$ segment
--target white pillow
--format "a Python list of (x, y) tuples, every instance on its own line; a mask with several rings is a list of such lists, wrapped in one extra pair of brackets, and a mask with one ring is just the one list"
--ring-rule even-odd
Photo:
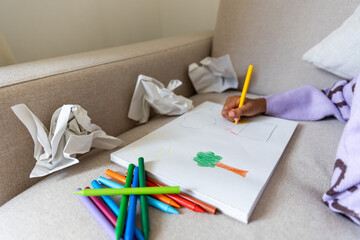
[(360, 71), (360, 6), (358, 6), (354, 13), (337, 29), (308, 51), (303, 55), (303, 59), (308, 62), (313, 64), (318, 67), (346, 79), (353, 79)]

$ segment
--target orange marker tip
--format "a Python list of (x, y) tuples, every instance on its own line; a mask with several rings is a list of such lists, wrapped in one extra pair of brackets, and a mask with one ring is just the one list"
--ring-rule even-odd
[(178, 208), (180, 208), (180, 205), (175, 202), (173, 202), (172, 206)]

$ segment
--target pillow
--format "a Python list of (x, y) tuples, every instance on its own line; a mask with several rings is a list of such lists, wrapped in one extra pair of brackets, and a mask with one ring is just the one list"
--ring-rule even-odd
[(334, 31), (319, 43), (313, 47), (303, 55), (303, 59), (308, 62), (313, 64), (318, 67), (341, 77), (347, 79), (353, 79), (360, 71), (360, 6), (358, 6), (353, 15), (348, 18), (339, 28)]

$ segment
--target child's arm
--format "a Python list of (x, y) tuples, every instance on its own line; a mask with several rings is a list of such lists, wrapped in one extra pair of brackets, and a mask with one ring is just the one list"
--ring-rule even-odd
[(287, 119), (298, 120), (319, 120), (329, 116), (334, 116), (342, 122), (346, 122), (349, 118), (350, 111), (354, 88), (356, 82), (360, 77), (359, 75), (351, 81), (343, 80), (337, 82), (332, 88), (321, 90), (309, 85), (292, 90), (272, 95), (257, 99), (247, 99), (243, 107), (238, 108), (238, 103), (239, 96), (229, 97), (224, 106), (222, 114), (226, 118), (231, 121), (239, 120), (243, 116), (253, 116), (264, 113), (267, 115), (279, 117)]
[(283, 118), (297, 120), (319, 120), (329, 116), (334, 116), (338, 119), (343, 122), (347, 121), (349, 117), (349, 113), (351, 102), (345, 101), (351, 98), (353, 92), (348, 90), (355, 83), (343, 80), (338, 82), (330, 89), (320, 90), (315, 87), (308, 85), (292, 90), (266, 97), (267, 104), (267, 109), (266, 114)]

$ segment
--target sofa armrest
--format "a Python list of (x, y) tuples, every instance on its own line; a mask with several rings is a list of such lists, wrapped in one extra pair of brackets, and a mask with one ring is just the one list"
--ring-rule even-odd
[(212, 32), (203, 32), (166, 38), (96, 51), (50, 59), (9, 66), (0, 68), (0, 104), (1, 108), (0, 121), (0, 141), (2, 148), (0, 152), (0, 189), (1, 193), (0, 200), (1, 205), (37, 182), (42, 179), (29, 179), (30, 173), (35, 164), (35, 160), (33, 156), (33, 140), (25, 127), (15, 116), (10, 107), (16, 104), (25, 103), (43, 123), (48, 128), (53, 111), (65, 104), (78, 104), (87, 110), (89, 116), (95, 124), (99, 125), (107, 134), (116, 136), (137, 125), (127, 117), (128, 110), (138, 75), (143, 74), (153, 77), (166, 84), (172, 79), (180, 79), (184, 84), (175, 92), (188, 97), (196, 93), (188, 77), (187, 70), (188, 65), (194, 62), (198, 62), (211, 53)]

